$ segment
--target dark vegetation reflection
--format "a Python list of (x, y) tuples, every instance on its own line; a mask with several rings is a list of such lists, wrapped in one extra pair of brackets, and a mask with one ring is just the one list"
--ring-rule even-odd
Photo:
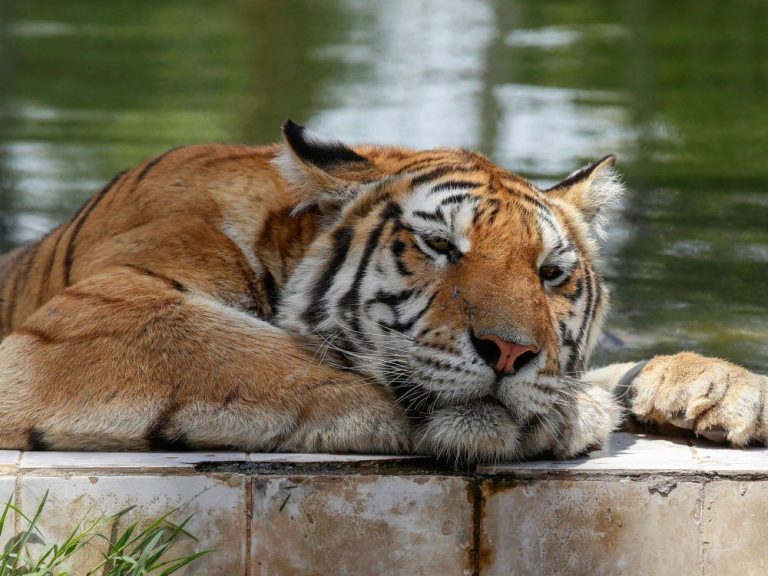
[(686, 348), (734, 359), (754, 368), (768, 370), (768, 309), (764, 303), (768, 278), (768, 113), (763, 96), (768, 92), (768, 36), (764, 34), (768, 5), (754, 0), (729, 4), (712, 1), (663, 2), (454, 0), (366, 2), (359, 0), (313, 1), (116, 0), (103, 3), (80, 0), (3, 0), (0, 4), (0, 249), (34, 239), (67, 217), (112, 174), (175, 145), (205, 141), (269, 142), (277, 139), (280, 122), (289, 116), (338, 137), (418, 146), (459, 145), (483, 151), (493, 159), (546, 185), (588, 160), (616, 151), (631, 191), (623, 207), (617, 210), (603, 268), (614, 292), (614, 308), (600, 362)]

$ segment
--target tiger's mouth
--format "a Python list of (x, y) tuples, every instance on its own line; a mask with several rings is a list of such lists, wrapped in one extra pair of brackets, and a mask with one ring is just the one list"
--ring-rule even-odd
[(546, 362), (546, 352), (531, 352), (529, 360), (521, 363), (521, 368), (511, 373), (498, 373), (486, 365), (480, 370), (476, 364), (470, 364), (470, 368), (462, 372), (452, 369), (441, 373), (432, 365), (414, 361), (407, 380), (394, 378), (390, 380), (401, 405), (413, 415), (423, 418), (443, 408), (467, 406), (480, 402), (498, 405), (517, 421), (529, 421), (531, 411), (541, 411), (545, 405), (558, 401), (552, 393), (557, 376), (542, 372)]

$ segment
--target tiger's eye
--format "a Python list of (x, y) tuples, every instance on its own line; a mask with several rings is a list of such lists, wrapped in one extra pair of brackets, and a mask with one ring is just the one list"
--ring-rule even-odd
[(442, 238), (429, 238), (424, 241), (434, 250), (441, 253), (446, 253), (450, 251), (455, 248), (451, 242), (446, 239)]
[(547, 265), (540, 268), (540, 277), (545, 281), (551, 281), (555, 280), (560, 277), (563, 273), (563, 269), (557, 266), (551, 265)]

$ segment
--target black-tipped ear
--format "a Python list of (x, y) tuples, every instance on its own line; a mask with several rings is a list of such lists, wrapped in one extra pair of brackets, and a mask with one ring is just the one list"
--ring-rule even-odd
[(323, 169), (333, 168), (341, 164), (367, 163), (369, 161), (339, 141), (326, 139), (289, 119), (281, 126), (286, 141), (294, 153), (299, 159), (316, 167)]
[(604, 170), (608, 168), (612, 168), (615, 164), (616, 158), (613, 154), (609, 154), (599, 160), (572, 173), (563, 181), (545, 191), (546, 192), (554, 191), (560, 189), (569, 188), (581, 182), (589, 180), (594, 174), (597, 169)]
[(339, 208), (356, 197), (363, 183), (368, 182), (381, 176), (374, 163), (339, 141), (327, 139), (288, 119), (282, 128), (287, 145), (282, 148), (273, 161), (295, 196), (297, 211), (316, 205), (326, 214), (338, 213)]
[(596, 162), (574, 172), (557, 185), (544, 192), (559, 201), (566, 202), (579, 210), (584, 218), (591, 226), (597, 236), (604, 237), (605, 225), (604, 208), (617, 204), (625, 191), (620, 176), (614, 168), (615, 160), (614, 155), (608, 155)]

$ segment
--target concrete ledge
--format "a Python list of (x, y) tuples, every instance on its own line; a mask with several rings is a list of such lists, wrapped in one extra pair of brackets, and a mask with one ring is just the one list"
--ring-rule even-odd
[[(200, 540), (185, 542), (186, 550), (214, 548), (218, 551), (189, 568), (186, 574), (675, 574), (764, 574), (768, 568), (768, 542), (763, 534), (768, 512), (768, 449), (733, 450), (685, 440), (615, 434), (608, 449), (568, 462), (541, 461), (452, 470), (424, 458), (353, 455), (211, 453), (81, 453), (0, 451), (0, 498), (14, 497), (21, 509), (31, 511), (47, 490), (50, 500), (41, 527), (43, 538), (62, 538), (79, 519), (136, 506), (125, 521), (159, 515), (180, 505), (180, 515), (196, 514), (188, 527)], [(99, 550), (91, 549), (78, 559), (84, 565), (87, 554), (96, 559)]]

